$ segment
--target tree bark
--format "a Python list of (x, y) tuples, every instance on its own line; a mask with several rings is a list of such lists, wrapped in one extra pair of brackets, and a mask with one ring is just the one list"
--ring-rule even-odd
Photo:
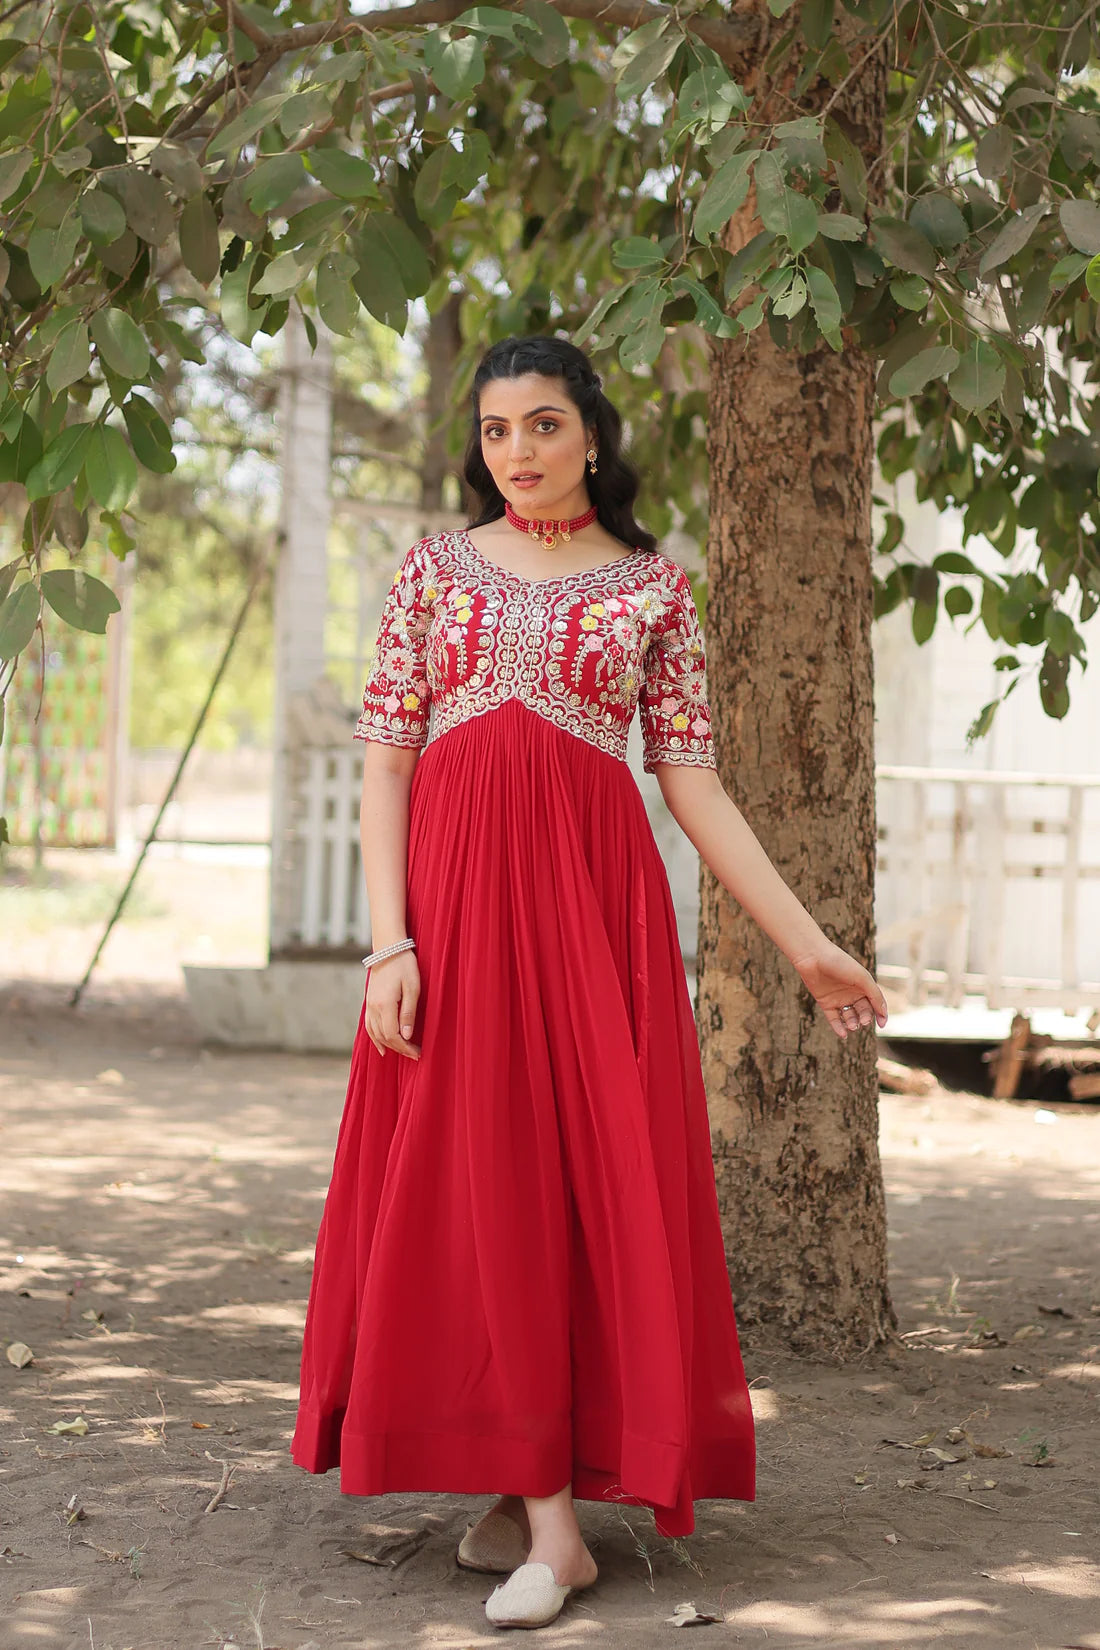
[[(853, 346), (800, 353), (775, 343), (766, 320), (755, 332), (712, 345), (708, 445), (711, 485), (707, 608), (708, 676), (721, 778), (780, 872), (829, 937), (875, 971), (873, 902), (876, 847), (873, 711), (871, 533), (873, 361)], [(729, 1268), (740, 1323), (758, 1325), (795, 1353), (842, 1359), (889, 1337), (897, 1322), (887, 1283), (885, 1204), (878, 1147), (876, 1040), (873, 1026), (842, 1040), (832, 1031), (790, 963), (703, 866), (701, 876), (698, 1012)], [(886, 75), (883, 52), (874, 50), (831, 111), (867, 160), (880, 168)], [(777, 84), (749, 83), (753, 121), (783, 121), (822, 106), (835, 88), (815, 82), (795, 101), (791, 89), (801, 61), (794, 49), (785, 56)], [(760, 230), (754, 189), (727, 230), (726, 245), (734, 252)]]
[(443, 508), (445, 478), (451, 470), (447, 447), (447, 429), (453, 410), (454, 370), (461, 347), (460, 319), (461, 295), (454, 293), (430, 316), (425, 346), (425, 361), (428, 377), (425, 407), (425, 443), (421, 477), (421, 504), (424, 509), (439, 512)]

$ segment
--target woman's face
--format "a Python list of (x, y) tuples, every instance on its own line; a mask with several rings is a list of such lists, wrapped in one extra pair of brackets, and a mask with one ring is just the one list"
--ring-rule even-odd
[(590, 504), (584, 481), (585, 455), (592, 439), (561, 378), (532, 373), (512, 378), (491, 380), (481, 391), (479, 405), (481, 447), (485, 462), (499, 491), (521, 516), (557, 519), (583, 514)]

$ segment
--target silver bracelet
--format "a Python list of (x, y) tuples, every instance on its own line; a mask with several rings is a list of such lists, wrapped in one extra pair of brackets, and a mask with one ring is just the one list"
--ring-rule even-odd
[(403, 950), (415, 947), (416, 941), (412, 938), (406, 938), (387, 947), (374, 951), (362, 959), (364, 967), (368, 969), (375, 963)]

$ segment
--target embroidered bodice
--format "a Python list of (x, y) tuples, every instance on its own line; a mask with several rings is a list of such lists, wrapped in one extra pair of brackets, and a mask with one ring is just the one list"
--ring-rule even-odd
[(515, 698), (557, 726), (626, 761), (628, 729), (638, 709), (643, 739), (643, 769), (651, 773), (659, 761), (716, 768), (706, 683), (704, 641), (687, 573), (668, 556), (636, 550), (593, 570), (536, 580), (524, 579), (481, 556), (464, 530), (424, 537), (407, 551), (386, 596), (355, 738), (420, 749), (458, 724)]

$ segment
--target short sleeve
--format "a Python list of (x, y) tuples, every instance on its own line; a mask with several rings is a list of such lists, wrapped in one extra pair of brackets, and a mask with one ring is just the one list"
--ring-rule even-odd
[(714, 768), (716, 764), (707, 687), (705, 648), (701, 625), (688, 577), (681, 567), (670, 562), (671, 575), (662, 589), (664, 612), (654, 624), (644, 663), (643, 683), (639, 696), (639, 711), (643, 741), (643, 770), (652, 773), (659, 762)]
[(426, 670), (427, 633), (432, 612), (426, 597), (425, 568), (421, 541), (410, 548), (393, 577), (383, 605), (373, 657), (364, 690), (363, 709), (353, 734), (358, 739), (420, 749), (427, 742), (430, 706), (430, 690)]

